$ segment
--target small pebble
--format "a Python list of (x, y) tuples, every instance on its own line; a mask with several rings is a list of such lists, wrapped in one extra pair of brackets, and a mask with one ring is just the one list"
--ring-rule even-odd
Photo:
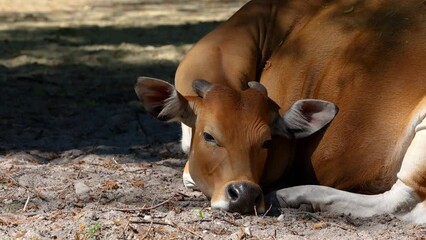
[(75, 189), (75, 193), (79, 196), (81, 196), (85, 195), (89, 193), (91, 189), (83, 182), (81, 181), (76, 181), (74, 185)]
[(250, 227), (246, 227), (245, 229), (244, 227), (244, 233), (249, 236), (251, 236), (251, 231)]

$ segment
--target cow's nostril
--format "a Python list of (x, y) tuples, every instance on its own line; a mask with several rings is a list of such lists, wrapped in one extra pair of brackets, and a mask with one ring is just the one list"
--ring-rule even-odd
[(236, 201), (238, 200), (239, 196), (238, 190), (233, 186), (235, 185), (231, 185), (229, 186), (228, 187), (227, 192), (228, 196), (231, 201)]

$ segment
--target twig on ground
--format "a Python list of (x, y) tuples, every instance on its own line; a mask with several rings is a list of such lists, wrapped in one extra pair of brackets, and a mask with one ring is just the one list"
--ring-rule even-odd
[(286, 229), (293, 235), (300, 236), (300, 234), (296, 231), (295, 230), (290, 228), (291, 229)]
[[(235, 222), (235, 217), (227, 212), (221, 211), (221, 212), (217, 214), (213, 214), (212, 216), (213, 220), (220, 220), (228, 223), (232, 225), (237, 227), (241, 227), (241, 225)], [(230, 219), (227, 218), (229, 217)]]
[(156, 205), (149, 207), (131, 208), (111, 208), (111, 210), (113, 210), (125, 212), (142, 211), (147, 211), (155, 209), (169, 202), (175, 198), (175, 195), (170, 198)]
[(81, 173), (81, 169), (80, 168), (77, 174), (76, 179), (77, 181), (80, 177)]
[(143, 240), (149, 235), (149, 234), (152, 228), (153, 223), (153, 219), (151, 219), (151, 222), (149, 226), (148, 230), (145, 235), (140, 239)]
[(30, 195), (28, 195), (26, 202), (23, 208), (22, 212), (25, 212), (27, 209), (28, 204), (30, 199)]
[[(199, 202), (206, 201), (206, 198), (202, 197), (192, 197), (190, 196), (188, 197), (190, 201), (197, 201)], [(187, 201), (186, 199), (182, 198), (178, 199), (176, 200), (178, 201)]]
[(272, 203), (263, 215), (262, 218), (264, 218), (269, 212), (272, 208)]
[(179, 201), (186, 201), (185, 197), (186, 198), (188, 198), (192, 201), (199, 201), (199, 198), (195, 197), (196, 196), (191, 196), (182, 192), (177, 192), (177, 195), (179, 195), (182, 197), (176, 200)]
[(241, 227), (241, 225), (236, 223), (235, 221), (232, 221), (225, 218), (220, 219), (228, 223), (229, 223), (234, 226)]
[(135, 227), (130, 224), (127, 226), (135, 233), (139, 233), (139, 232)]
[(184, 230), (188, 232), (201, 239), (205, 239), (204, 237), (193, 231), (185, 227), (181, 226), (177, 226), (178, 229)]
[(23, 215), (27, 217), (32, 217), (38, 215), (38, 213), (33, 212), (31, 213), (27, 213)]
[(151, 227), (153, 225), (151, 224), (164, 225), (169, 226), (182, 230), (186, 231), (201, 239), (204, 239), (204, 237), (197, 233), (183, 226), (179, 226), (179, 225), (173, 223), (169, 223), (164, 221), (157, 221), (151, 220), (151, 221), (143, 219), (139, 219), (141, 220), (134, 221), (130, 221), (130, 223), (140, 223), (145, 224), (149, 223)]
[(190, 198), (192, 197), (186, 194), (181, 192), (177, 192), (177, 194), (181, 195), (181, 196)]
[(360, 225), (356, 223), (348, 216), (346, 214), (344, 218), (345, 222), (354, 227), (358, 227)]
[(124, 239), (128, 239), (126, 237), (126, 232), (128, 231), (130, 223), (130, 221), (127, 221), (127, 222), (123, 230), (123, 234), (122, 234)]
[(63, 189), (59, 191), (57, 195), (58, 195), (59, 198), (62, 198), (62, 196), (68, 188), (74, 185), (74, 183), (71, 183), (69, 184), (63, 188)]
[(183, 222), (186, 224), (190, 224), (204, 222), (211, 222), (214, 220), (210, 219), (198, 219), (196, 220)]
[(298, 211), (300, 212), (295, 212), (295, 214), (304, 214), (320, 222), (324, 220), (316, 216), (315, 215), (314, 213), (303, 211)]
[(44, 197), (38, 192), (34, 189), (31, 189), (31, 188), (21, 184), (11, 176), (9, 174), (5, 173), (5, 177), (12, 181), (13, 183), (19, 187), (25, 188), (28, 191), (32, 193), (42, 200), (45, 201), (47, 201), (48, 200)]
[(131, 221), (129, 222), (132, 223), (141, 224), (145, 224), (149, 223), (150, 224), (163, 225), (174, 227), (176, 227), (176, 225), (171, 223), (168, 223), (164, 221), (157, 221), (151, 220), (151, 221), (143, 219), (139, 219), (141, 220)]
[(330, 226), (334, 226), (342, 229), (346, 231), (352, 231), (355, 229), (352, 227), (346, 227), (339, 224), (338, 223), (328, 222), (325, 220), (319, 217), (315, 216), (315, 214), (310, 212), (302, 211), (298, 212), (295, 213), (297, 214), (304, 214), (319, 222), (323, 222), (330, 225)]

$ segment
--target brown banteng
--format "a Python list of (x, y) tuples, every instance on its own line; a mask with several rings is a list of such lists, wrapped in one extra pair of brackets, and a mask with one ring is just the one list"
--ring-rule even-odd
[(347, 213), (362, 217), (385, 213), (390, 213), (412, 222), (426, 222), (426, 5), (423, 0), (389, 1), (370, 0), (314, 1), (280, 0), (251, 1), (228, 20), (198, 42), (187, 54), (180, 64), (175, 77), (176, 88), (166, 82), (141, 76), (136, 85), (136, 91), (148, 112), (163, 120), (182, 122), (182, 148), (189, 154), (184, 173), (184, 183), (191, 188), (195, 186), (210, 198), (212, 207), (231, 211), (250, 212), (255, 206), (259, 212), (266, 210), (264, 194), (277, 187), (281, 189), (270, 193), (266, 199), (285, 207), (297, 207), (302, 204), (310, 205), (314, 210)]

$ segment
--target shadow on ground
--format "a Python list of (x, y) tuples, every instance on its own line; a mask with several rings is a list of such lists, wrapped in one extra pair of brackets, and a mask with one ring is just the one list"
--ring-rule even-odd
[[(25, 30), (20, 29), (0, 31), (0, 103), (0, 153), (5, 155), (20, 151), (31, 152), (49, 160), (66, 151), (87, 151), (98, 154), (128, 154), (136, 149), (149, 149), (169, 144), (165, 152), (176, 153), (180, 132), (177, 124), (164, 124), (145, 114), (138, 103), (132, 87), (139, 75), (151, 76), (172, 81), (179, 59), (187, 48), (216, 26), (218, 22), (205, 22), (205, 23), (148, 27), (144, 28), (106, 27), (90, 26)], [(143, 158), (158, 158), (158, 153), (151, 152)], [(168, 51), (177, 51), (176, 55), (168, 56)]]

